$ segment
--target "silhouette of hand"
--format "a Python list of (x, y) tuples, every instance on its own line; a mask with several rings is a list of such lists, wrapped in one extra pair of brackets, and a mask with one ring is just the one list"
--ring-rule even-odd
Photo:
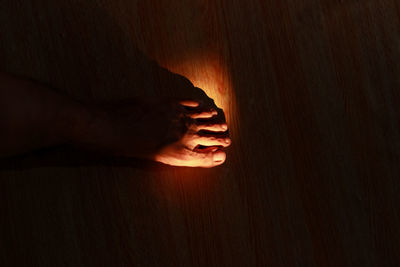
[(231, 142), (229, 136), (228, 129), (222, 109), (218, 109), (213, 101), (195, 100), (182, 100), (162, 98), (150, 99), (141, 98), (122, 104), (112, 105), (98, 113), (91, 127), (92, 134), (88, 143), (96, 148), (115, 155), (139, 157), (150, 159), (166, 164), (176, 166), (203, 167), (213, 167), (224, 163), (226, 155), (222, 148), (229, 146)]

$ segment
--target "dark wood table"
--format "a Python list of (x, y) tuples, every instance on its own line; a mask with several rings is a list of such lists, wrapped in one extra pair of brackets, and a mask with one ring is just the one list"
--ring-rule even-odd
[(201, 87), (225, 109), (233, 141), (225, 165), (211, 169), (176, 168), (132, 159), (98, 158), (65, 148), (56, 148), (0, 161), (0, 266), (334, 266), (400, 266), (400, 2), (393, 0), (340, 1), (336, 0), (217, 0), (130, 0), (0, 0), (0, 69), (50, 84), (56, 89), (85, 101), (113, 100), (140, 95), (190, 95), (180, 77), (166, 71), (154, 74), (152, 59), (173, 72), (186, 76), (197, 86)]

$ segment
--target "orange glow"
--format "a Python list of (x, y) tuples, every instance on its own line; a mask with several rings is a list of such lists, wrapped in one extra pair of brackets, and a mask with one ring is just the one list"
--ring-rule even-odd
[[(187, 55), (183, 58), (175, 58), (167, 62), (159, 60), (160, 65), (175, 73), (182, 75), (189, 79), (195, 86), (203, 89), (208, 96), (213, 99), (218, 107), (223, 109), (225, 114), (226, 119), (229, 129), (232, 122), (232, 112), (237, 112), (237, 107), (236, 102), (228, 69), (223, 59), (216, 53), (201, 53), (189, 56)], [(156, 161), (175, 166), (206, 166), (211, 167), (220, 165), (225, 162), (226, 155), (225, 151), (216, 152), (211, 150), (207, 152), (214, 152), (213, 157), (201, 158), (193, 158), (193, 161), (185, 160), (178, 161), (175, 159), (183, 157), (173, 157), (173, 147), (170, 153), (168, 149), (159, 155), (163, 155), (156, 159)], [(226, 147), (230, 145), (231, 141), (229, 138), (222, 146)], [(212, 147), (216, 141), (212, 144), (204, 144), (206, 140), (202, 140), (202, 145)], [(234, 134), (230, 129), (230, 135)], [(221, 145), (221, 142), (216, 145)]]
[[(228, 126), (236, 123), (237, 117), (234, 113), (238, 112), (238, 108), (227, 66), (220, 58), (217, 54), (207, 53), (209, 54), (201, 54), (192, 55), (186, 55), (184, 59), (180, 58), (170, 59), (166, 62), (158, 59), (159, 64), (171, 71), (187, 77), (194, 85), (204, 90), (209, 97), (213, 98), (217, 106), (223, 109), (225, 113)], [(174, 168), (171, 172), (170, 168), (159, 167), (163, 173), (161, 180), (154, 180), (155, 195), (162, 198), (177, 204), (182, 203), (182, 201), (195, 203), (204, 201), (209, 199), (216, 195), (215, 192), (218, 188), (219, 179), (216, 178), (214, 169), (197, 169), (194, 171), (190, 168)], [(196, 213), (196, 208), (190, 211)], [(230, 128), (230, 135), (235, 134), (233, 133)], [(188, 178), (199, 178), (197, 179), (186, 179)]]
[(215, 100), (216, 105), (224, 110), (228, 123), (228, 125), (231, 117), (231, 111), (235, 102), (235, 100), (231, 84), (230, 76), (224, 63), (219, 59), (218, 55), (210, 54), (206, 55), (199, 55), (175, 62), (168, 62), (163, 65), (173, 72), (178, 73), (186, 77), (196, 86), (204, 90), (208, 96)]

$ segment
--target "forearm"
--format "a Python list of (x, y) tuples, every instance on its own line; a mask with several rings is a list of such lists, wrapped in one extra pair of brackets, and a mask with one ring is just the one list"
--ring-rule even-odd
[(5, 157), (20, 154), (35, 149), (45, 147), (52, 146), (74, 141), (81, 131), (85, 131), (85, 125), (90, 119), (90, 114), (85, 106), (74, 100), (57, 92), (37, 83), (27, 80), (11, 76), (0, 72), (0, 157)]

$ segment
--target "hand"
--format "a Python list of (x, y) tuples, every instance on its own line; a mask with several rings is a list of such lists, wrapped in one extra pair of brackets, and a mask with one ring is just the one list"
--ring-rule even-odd
[(197, 100), (155, 99), (145, 99), (141, 98), (122, 104), (112, 105), (97, 112), (96, 118), (92, 124), (90, 134), (86, 143), (92, 147), (116, 155), (148, 158), (166, 164), (176, 166), (203, 167), (213, 167), (224, 163), (226, 155), (223, 149), (231, 144), (223, 111), (217, 108), (212, 101)]

